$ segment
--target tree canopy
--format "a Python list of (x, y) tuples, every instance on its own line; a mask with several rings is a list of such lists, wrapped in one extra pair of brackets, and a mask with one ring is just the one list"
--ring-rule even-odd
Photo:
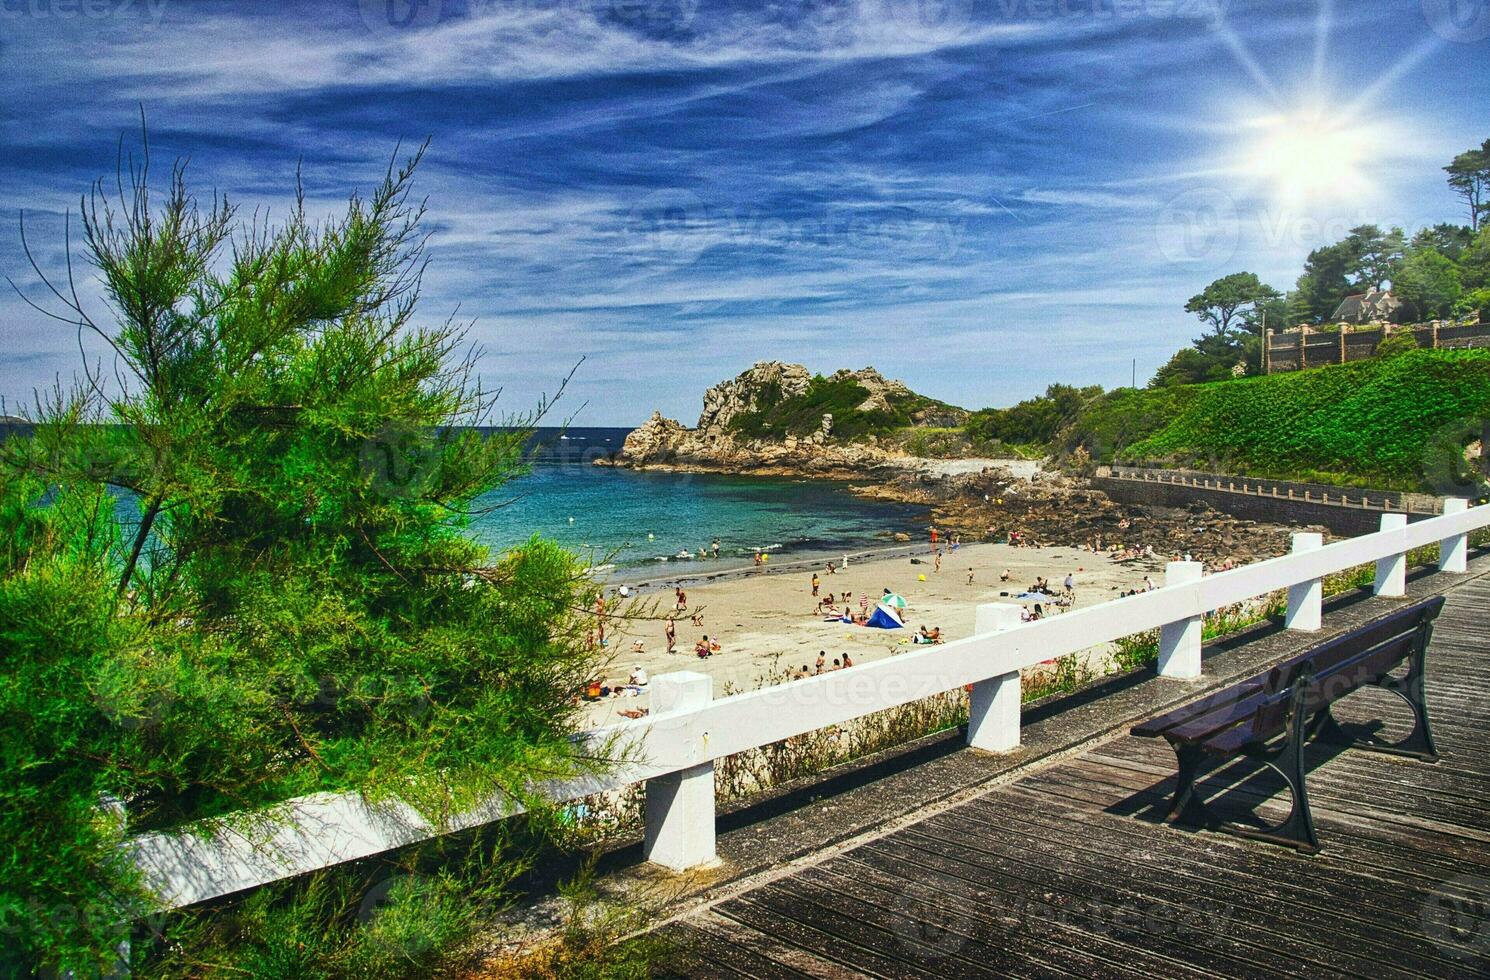
[(1448, 175), (1447, 181), (1457, 194), (1463, 198), (1468, 209), (1470, 229), (1478, 230), (1490, 203), (1487, 199), (1487, 191), (1490, 187), (1490, 139), (1486, 139), (1479, 147), (1471, 149), (1457, 155), (1452, 162), (1443, 168)]
[[(147, 165), (122, 177), (116, 196), (99, 183), (83, 201), (84, 250), (104, 289), (109, 317), (95, 320), (66, 281), (55, 283), (50, 312), (69, 326), (96, 332), (114, 351), (114, 378), (86, 366), (78, 388), (37, 399), (35, 432), (0, 443), (0, 635), (5, 637), (0, 717), (0, 828), (8, 847), (0, 920), (29, 923), (0, 956), (8, 973), (45, 963), (87, 971), (108, 966), (122, 922), (150, 905), (119, 847), (121, 825), (100, 815), (100, 799), (119, 800), (131, 830), (170, 827), (328, 789), (404, 799), (438, 823), (495, 793), (528, 800), (530, 782), (602, 764), (576, 757), (574, 692), (596, 667), (596, 654), (581, 641), (596, 592), (575, 557), (540, 539), (494, 557), (463, 531), (492, 490), (522, 470), (522, 442), (536, 414), (499, 419), (460, 325), (414, 321), (423, 258), (422, 205), (410, 197), (417, 152), (333, 221), (312, 221), (299, 195), (282, 226), (243, 223), (228, 200), (198, 201), (176, 166), (157, 202)], [(95, 915), (36, 916), (36, 908), (94, 909)], [(495, 422), (512, 425), (489, 436), (470, 427)]]
[(1241, 272), (1228, 275), (1212, 282), (1200, 293), (1190, 298), (1184, 307), (1187, 312), (1194, 313), (1204, 322), (1210, 324), (1216, 335), (1224, 335), (1235, 325), (1243, 324), (1245, 312), (1250, 308), (1278, 297), (1277, 291), (1261, 282), (1257, 275), (1250, 272)]

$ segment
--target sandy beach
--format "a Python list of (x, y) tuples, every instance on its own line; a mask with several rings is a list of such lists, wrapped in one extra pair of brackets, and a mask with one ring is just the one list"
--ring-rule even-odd
[[(1123, 590), (1143, 586), (1144, 575), (1162, 583), (1163, 559), (1118, 564), (1107, 558), (1073, 547), (1022, 547), (979, 543), (944, 551), (940, 573), (934, 570), (932, 554), (924, 544), (916, 555), (853, 562), (828, 576), (824, 563), (817, 565), (822, 594), (852, 592), (851, 608), (857, 613), (861, 594), (870, 594), (870, 609), (886, 587), (907, 599), (906, 629), (889, 631), (831, 622), (814, 613), (810, 568), (766, 569), (720, 580), (684, 584), (690, 612), (678, 617), (675, 653), (667, 654), (663, 618), (675, 606), (672, 584), (661, 582), (628, 586), (632, 599), (619, 605), (631, 614), (610, 619), (606, 628), (607, 650), (613, 652), (606, 683), (623, 685), (635, 664), (642, 666), (650, 677), (682, 669), (712, 675), (716, 697), (783, 681), (788, 670), (812, 669), (821, 650), (829, 664), (846, 653), (858, 664), (888, 657), (909, 648), (912, 633), (921, 626), (940, 627), (944, 640), (971, 636), (978, 603), (1009, 601), (1042, 575), (1057, 589), (1069, 572), (1075, 577), (1075, 609), (1108, 600)], [(624, 720), (620, 712), (645, 707), (650, 701), (644, 693), (639, 697), (612, 697), (586, 706), (594, 725)], [(704, 635), (720, 644), (721, 651), (704, 661), (693, 654), (695, 643)], [(692, 625), (690, 614), (702, 611), (702, 626)], [(1007, 584), (998, 578), (1005, 568), (1012, 574)], [(643, 643), (643, 653), (632, 652), (636, 639)], [(706, 562), (691, 572), (707, 575)]]

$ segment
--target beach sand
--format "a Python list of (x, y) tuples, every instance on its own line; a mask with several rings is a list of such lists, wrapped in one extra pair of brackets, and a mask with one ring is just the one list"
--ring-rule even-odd
[[(703, 610), (703, 626), (693, 626), (687, 613), (678, 618), (676, 652), (667, 655), (663, 619), (675, 605), (671, 583), (630, 586), (634, 598), (618, 605), (623, 614), (608, 621), (606, 633), (612, 663), (605, 675), (607, 685), (624, 684), (634, 665), (641, 665), (651, 677), (675, 671), (696, 671), (713, 677), (715, 698), (784, 681), (786, 671), (813, 667), (821, 649), (829, 665), (846, 652), (860, 665), (909, 649), (911, 634), (922, 625), (941, 628), (944, 640), (971, 636), (978, 603), (1018, 601), (1012, 598), (1042, 575), (1058, 590), (1067, 573), (1075, 574), (1075, 609), (1102, 602), (1129, 588), (1142, 588), (1145, 574), (1162, 585), (1163, 559), (1118, 564), (1105, 557), (1071, 547), (1022, 548), (980, 543), (944, 551), (941, 570), (935, 573), (929, 547), (922, 547), (916, 564), (908, 556), (856, 562), (829, 575), (818, 565), (822, 594), (853, 592), (852, 609), (857, 614), (861, 594), (870, 594), (870, 609), (886, 587), (907, 599), (906, 629), (890, 631), (824, 621), (814, 613), (810, 569), (764, 570), (722, 580), (684, 584), (690, 612)], [(611, 697), (585, 707), (595, 725), (625, 720), (619, 712), (648, 706), (646, 693), (636, 697)], [(722, 651), (703, 661), (692, 652), (702, 634), (720, 643)], [(1005, 567), (1011, 571), (1010, 582), (1001, 583), (998, 576)], [(643, 653), (630, 652), (636, 639), (643, 641)], [(706, 563), (695, 570), (707, 574)]]

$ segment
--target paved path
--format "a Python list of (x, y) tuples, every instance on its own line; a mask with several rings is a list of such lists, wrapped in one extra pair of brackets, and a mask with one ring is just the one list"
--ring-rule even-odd
[[(1164, 743), (1120, 735), (1029, 770), (986, 794), (699, 909), (668, 929), (680, 941), (673, 969), (686, 976), (756, 977), (1257, 977), (1299, 974), (1374, 978), (1490, 976), (1490, 602), (1490, 577), (1477, 577), (1452, 592), (1430, 648), (1430, 711), (1443, 761), (1434, 766), (1370, 753), (1317, 749), (1310, 761), (1309, 791), (1323, 852), (1313, 857), (1224, 835), (1171, 828), (1159, 823), (1173, 785), (1173, 755)], [(1277, 818), (1287, 806), (1281, 780), (1247, 762), (1216, 770), (1202, 785), (1219, 808)], [(1389, 694), (1369, 690), (1350, 697), (1336, 714), (1344, 721), (1389, 718), (1386, 735), (1399, 730), (1404, 715)]]

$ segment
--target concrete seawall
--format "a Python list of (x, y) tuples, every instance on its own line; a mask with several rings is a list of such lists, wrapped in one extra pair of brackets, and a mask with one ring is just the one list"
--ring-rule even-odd
[[(1286, 496), (1286, 484), (1264, 480), (1264, 488), (1280, 487), (1280, 496), (1235, 491), (1176, 483), (1098, 476), (1092, 479), (1092, 485), (1120, 503), (1171, 507), (1184, 507), (1198, 500), (1218, 511), (1243, 519), (1285, 524), (1322, 525), (1336, 535), (1351, 536), (1372, 532), (1380, 528), (1381, 509), (1325, 503)], [(1414, 521), (1434, 516), (1428, 513), (1409, 513), (1409, 520)], [(1394, 510), (1399, 506), (1398, 495), (1391, 494)], [(1258, 482), (1249, 480), (1248, 486)]]

